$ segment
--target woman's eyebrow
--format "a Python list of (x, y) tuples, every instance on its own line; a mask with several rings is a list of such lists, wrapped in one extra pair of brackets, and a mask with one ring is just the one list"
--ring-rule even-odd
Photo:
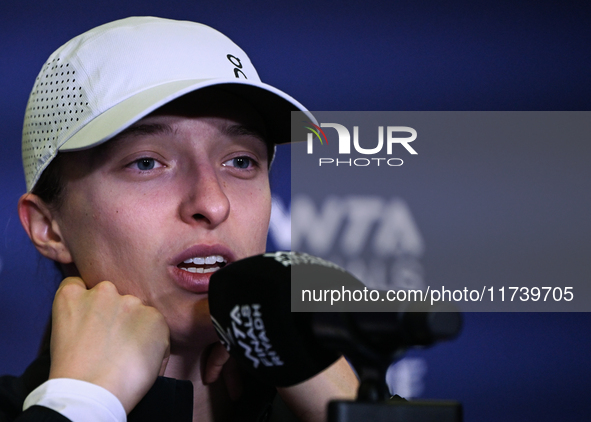
[[(120, 139), (128, 136), (143, 135), (171, 134), (175, 131), (169, 124), (155, 123), (144, 123), (132, 126), (126, 129), (112, 139)], [(231, 124), (222, 126), (222, 132), (229, 136), (251, 136), (259, 139), (265, 143), (265, 137), (264, 132), (242, 124)]]
[(232, 125), (227, 125), (222, 128), (222, 132), (228, 136), (251, 136), (258, 139), (264, 143), (266, 138), (265, 134), (261, 131), (241, 124), (230, 124)]
[(153, 123), (140, 123), (124, 130), (106, 142), (103, 143), (94, 148), (94, 153), (92, 157), (93, 162), (99, 162), (116, 149), (119, 144), (127, 138), (137, 136), (146, 135), (169, 134), (174, 132), (174, 130), (169, 124)]
[(141, 124), (134, 125), (124, 130), (109, 140), (98, 147), (106, 151), (111, 149), (122, 140), (129, 137), (148, 135), (169, 134), (174, 133), (174, 129), (169, 124), (153, 123), (139, 123)]
[[(123, 141), (128, 138), (132, 137), (145, 135), (174, 134), (175, 130), (171, 125), (162, 123), (141, 123), (133, 126), (126, 129), (114, 137), (108, 142), (103, 143), (97, 147), (97, 151), (102, 155), (107, 154)], [(228, 136), (250, 136), (260, 141), (266, 145), (264, 133), (261, 131), (242, 124), (236, 124), (222, 125), (221, 132)]]
[(135, 125), (128, 128), (123, 131), (114, 138), (117, 138), (130, 136), (141, 135), (166, 134), (170, 134), (174, 132), (173, 128), (169, 124), (155, 123), (140, 123), (142, 124)]

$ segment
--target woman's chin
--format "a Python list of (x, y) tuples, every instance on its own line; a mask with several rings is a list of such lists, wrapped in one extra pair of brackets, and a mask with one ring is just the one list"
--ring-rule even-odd
[(210, 317), (208, 304), (207, 301), (200, 301), (194, 308), (190, 320), (185, 319), (181, 321), (170, 321), (169, 326), (171, 333), (171, 351), (188, 348), (194, 351), (202, 349), (213, 343), (219, 341), (218, 337)]

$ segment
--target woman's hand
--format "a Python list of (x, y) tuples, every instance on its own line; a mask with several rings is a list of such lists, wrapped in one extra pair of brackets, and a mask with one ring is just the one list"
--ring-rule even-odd
[(230, 398), (235, 401), (242, 395), (242, 385), (238, 365), (234, 359), (233, 360), (225, 348), (219, 341), (211, 347), (207, 357), (203, 379), (203, 383), (206, 385), (213, 383), (222, 377), (226, 386), (227, 391)]
[(52, 311), (51, 359), (50, 378), (70, 378), (89, 382), (101, 386), (115, 395), (122, 403), (127, 414), (133, 409), (154, 383), (158, 374), (162, 373), (168, 357), (170, 348), (169, 329), (161, 313), (152, 307), (146, 306), (136, 297), (128, 295), (121, 297), (114, 284), (104, 281), (88, 290), (80, 277), (69, 277), (62, 282), (56, 294)]
[(278, 391), (284, 401), (292, 411), (301, 421), (312, 422), (325, 422), (327, 417), (327, 407), (329, 402), (335, 400), (355, 400), (357, 393), (359, 383), (353, 371), (345, 358), (342, 357), (332, 365), (317, 375), (299, 384), (289, 387), (284, 387), (278, 388)]

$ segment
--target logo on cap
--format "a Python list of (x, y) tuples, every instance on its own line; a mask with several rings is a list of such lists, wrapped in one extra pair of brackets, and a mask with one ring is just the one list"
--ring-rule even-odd
[(227, 57), (230, 62), (235, 66), (234, 71), (235, 76), (236, 78), (240, 78), (239, 74), (241, 74), (245, 79), (249, 79), (247, 77), (241, 69), (243, 67), (241, 62), (239, 58), (228, 53)]

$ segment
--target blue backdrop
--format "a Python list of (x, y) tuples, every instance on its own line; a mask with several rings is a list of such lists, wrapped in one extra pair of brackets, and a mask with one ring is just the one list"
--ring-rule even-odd
[[(423, 2), (391, 2), (370, 0), (362, 2), (302, 1), (279, 5), (275, 2), (227, 2), (223, 5), (202, 1), (106, 0), (99, 2), (59, 0), (48, 2), (20, 0), (0, 4), (0, 112), (3, 128), (0, 166), (0, 373), (19, 374), (34, 356), (48, 314), (56, 280), (51, 267), (32, 249), (16, 216), (16, 202), (25, 189), (20, 157), (20, 137), (25, 105), (36, 74), (52, 51), (69, 39), (94, 26), (131, 15), (150, 15), (198, 21), (216, 27), (238, 43), (250, 56), (263, 80), (289, 93), (312, 110), (591, 110), (590, 48), (591, 43), (590, 10), (580, 2), (519, 1), (455, 2), (453, 6), (434, 0)], [(423, 351), (414, 351), (409, 355), (423, 365), (421, 397), (456, 399), (465, 405), (465, 421), (588, 420), (591, 407), (584, 396), (591, 388), (591, 363), (589, 359), (591, 314), (512, 314), (466, 314), (464, 331), (458, 340)], [(288, 157), (282, 154), (275, 165), (274, 188), (287, 204), (289, 198)], [(591, 237), (587, 224), (580, 236)], [(577, 149), (564, 138), (565, 148)], [(589, 257), (589, 249), (579, 252)]]

